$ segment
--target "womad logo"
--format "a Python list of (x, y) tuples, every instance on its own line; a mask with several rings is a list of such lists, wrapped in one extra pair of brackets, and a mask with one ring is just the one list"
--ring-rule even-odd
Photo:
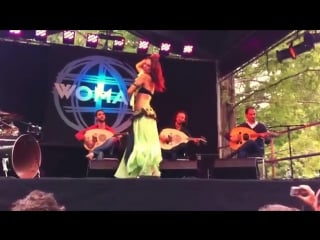
[[(94, 112), (98, 109), (103, 109), (107, 114), (107, 118), (108, 124), (114, 128), (116, 132), (120, 132), (128, 128), (130, 124), (129, 118), (131, 111), (128, 106), (127, 88), (133, 81), (137, 74), (135, 70), (127, 64), (110, 57), (98, 56), (91, 56), (84, 58), (75, 60), (66, 65), (58, 74), (53, 89), (54, 104), (59, 115), (65, 124), (77, 131), (86, 127), (94, 123)], [(92, 120), (85, 122), (88, 118)], [(113, 118), (113, 122), (109, 121)]]

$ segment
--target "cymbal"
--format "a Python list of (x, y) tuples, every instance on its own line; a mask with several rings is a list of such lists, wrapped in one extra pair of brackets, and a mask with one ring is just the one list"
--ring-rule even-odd
[(5, 120), (9, 121), (18, 120), (22, 118), (22, 116), (18, 114), (14, 113), (11, 113), (0, 111), (0, 116), (1, 120)]
[(9, 112), (5, 112), (0, 110), (0, 116), (7, 116), (11, 114)]
[(18, 120), (22, 118), (21, 115), (15, 113), (11, 113), (8, 115), (6, 115), (1, 118), (4, 120), (12, 121), (14, 120)]

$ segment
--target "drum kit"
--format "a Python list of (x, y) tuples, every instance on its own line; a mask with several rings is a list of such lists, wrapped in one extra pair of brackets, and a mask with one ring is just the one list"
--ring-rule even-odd
[[(8, 177), (8, 174), (23, 179), (27, 179), (31, 178), (40, 177), (41, 154), (41, 150), (39, 144), (37, 140), (41, 133), (41, 127), (33, 124), (24, 122), (19, 119), (21, 118), (18, 114), (6, 112), (0, 110), (0, 159), (2, 159), (2, 169), (6, 177)], [(25, 133), (21, 133), (20, 129), (13, 123), (18, 122), (28, 127)]]

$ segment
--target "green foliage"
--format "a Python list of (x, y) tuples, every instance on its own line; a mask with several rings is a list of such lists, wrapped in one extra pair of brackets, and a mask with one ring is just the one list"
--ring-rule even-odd
[[(280, 50), (288, 47), (285, 43), (267, 53), (267, 58), (266, 54), (234, 75), (235, 81), (236, 102), (234, 104), (238, 123), (244, 120), (243, 112), (246, 105), (253, 105), (257, 107), (257, 118), (269, 126), (286, 125), (294, 125), (305, 124), (306, 128), (299, 130), (290, 131), (293, 163), (295, 177), (318, 177), (320, 168), (320, 156), (308, 157), (304, 157), (295, 159), (296, 156), (302, 156), (319, 152), (320, 146), (319, 135), (320, 137), (320, 124), (313, 127), (308, 127), (313, 123), (320, 121), (320, 69), (319, 65), (320, 59), (320, 46), (315, 45), (315, 49), (298, 55), (296, 59), (286, 59), (280, 64), (276, 58), (276, 50)], [(290, 157), (287, 133), (275, 138), (275, 157), (278, 159)], [(285, 161), (280, 161), (276, 166), (276, 177), (287, 177), (288, 169), (290, 166), (290, 160)], [(274, 131), (284, 131), (288, 128), (281, 127), (271, 129)], [(271, 158), (271, 153), (268, 147), (266, 153), (267, 158)], [(271, 166), (268, 166), (268, 176), (272, 172)]]

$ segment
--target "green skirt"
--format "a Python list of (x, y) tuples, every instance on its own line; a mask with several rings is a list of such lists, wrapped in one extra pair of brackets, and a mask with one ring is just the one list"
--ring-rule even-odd
[(132, 123), (133, 145), (132, 147), (126, 149), (116, 172), (115, 175), (116, 178), (135, 178), (139, 176), (160, 176), (159, 165), (162, 160), (162, 156), (157, 125), (156, 120), (152, 117), (143, 114), (139, 116), (134, 118)]

